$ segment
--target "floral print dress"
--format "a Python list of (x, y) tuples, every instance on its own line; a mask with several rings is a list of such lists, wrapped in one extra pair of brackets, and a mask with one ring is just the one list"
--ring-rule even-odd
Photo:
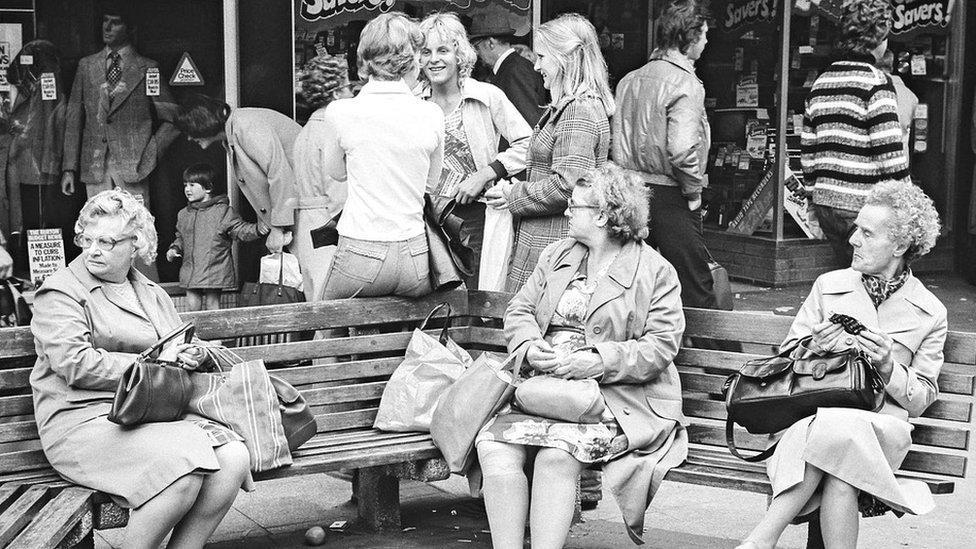
[[(628, 439), (607, 407), (600, 423), (584, 424), (563, 422), (524, 413), (509, 404), (482, 429), (476, 441), (495, 441), (528, 446), (561, 448), (583, 463), (606, 462), (624, 452), (628, 446)], [(560, 298), (545, 338), (553, 347), (560, 359), (587, 345), (585, 334), (585, 321), (588, 305), (596, 283), (589, 284), (585, 273), (578, 273)]]

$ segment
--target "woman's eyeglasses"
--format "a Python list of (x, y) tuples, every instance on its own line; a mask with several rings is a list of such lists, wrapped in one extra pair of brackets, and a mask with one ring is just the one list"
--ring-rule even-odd
[(105, 235), (97, 237), (93, 237), (83, 234), (77, 234), (74, 239), (74, 244), (84, 250), (89, 249), (94, 242), (100, 250), (107, 252), (113, 250), (119, 243), (135, 239), (133, 235), (117, 238)]
[(567, 208), (568, 210), (573, 211), (580, 209), (593, 209), (598, 210), (602, 209), (599, 205), (583, 204), (576, 204), (571, 199), (568, 203)]

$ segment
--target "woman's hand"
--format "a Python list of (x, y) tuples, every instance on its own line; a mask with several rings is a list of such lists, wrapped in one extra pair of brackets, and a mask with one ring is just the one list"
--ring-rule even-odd
[(584, 379), (597, 378), (603, 375), (604, 369), (602, 357), (598, 353), (587, 350), (572, 352), (563, 362), (548, 373), (551, 375), (566, 379)]
[(812, 332), (812, 339), (809, 345), (810, 350), (820, 353), (832, 350), (844, 333), (841, 325), (833, 323), (829, 321), (824, 321), (814, 326)]
[[(491, 181), (494, 177), (494, 172), (489, 166), (469, 176), (459, 184), (455, 197), (458, 204), (465, 205), (475, 202), (481, 195), (485, 188)], [(489, 173), (482, 173), (485, 169)]]
[(863, 352), (877, 369), (883, 380), (887, 383), (891, 376), (894, 365), (892, 357), (893, 339), (886, 334), (867, 328), (856, 337), (859, 343)]
[(487, 205), (495, 209), (499, 209), (500, 210), (508, 208), (509, 196), (511, 192), (513, 185), (512, 183), (502, 181), (489, 189), (485, 192), (485, 196)]
[(541, 372), (548, 373), (559, 364), (558, 358), (554, 350), (550, 344), (544, 340), (535, 340), (530, 343), (526, 353), (526, 360), (532, 368)]
[(181, 344), (171, 345), (160, 352), (157, 360), (168, 362), (174, 362), (182, 368), (188, 370), (195, 371), (203, 364), (207, 357), (207, 352), (202, 346), (192, 343), (179, 343)]

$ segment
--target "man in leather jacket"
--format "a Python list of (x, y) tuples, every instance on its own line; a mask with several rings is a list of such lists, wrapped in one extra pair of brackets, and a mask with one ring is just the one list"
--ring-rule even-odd
[(705, 89), (695, 73), (694, 63), (700, 56), (707, 42), (707, 9), (697, 0), (673, 2), (663, 13), (658, 23), (657, 48), (646, 65), (626, 75), (619, 83), (616, 94), (617, 111), (612, 120), (612, 159), (622, 167), (638, 172), (651, 190), (648, 244), (655, 247), (676, 268), (681, 286), (681, 298), (686, 307), (717, 308), (709, 262), (711, 258), (704, 241), (701, 217), (701, 191), (704, 184), (710, 140), (710, 131), (704, 107)]

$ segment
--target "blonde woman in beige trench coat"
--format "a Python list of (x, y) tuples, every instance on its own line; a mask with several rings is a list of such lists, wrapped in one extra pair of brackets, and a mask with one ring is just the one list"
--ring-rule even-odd
[[(131, 509), (124, 548), (156, 548), (172, 530), (169, 547), (201, 548), (232, 504), (240, 487), (250, 482), (248, 453), (241, 439), (228, 430), (200, 418), (124, 428), (107, 420), (118, 379), (138, 354), (181, 323), (173, 304), (164, 290), (131, 267), (137, 255), (150, 262), (155, 257), (156, 235), (150, 212), (126, 191), (108, 190), (88, 200), (75, 227), (82, 255), (46, 280), (37, 293), (32, 324), (38, 358), (30, 376), (39, 435), (46, 456), (58, 474), (74, 483), (110, 494), (116, 502)], [(200, 349), (193, 344), (168, 347), (159, 358), (175, 360), (190, 370), (199, 365)]]

